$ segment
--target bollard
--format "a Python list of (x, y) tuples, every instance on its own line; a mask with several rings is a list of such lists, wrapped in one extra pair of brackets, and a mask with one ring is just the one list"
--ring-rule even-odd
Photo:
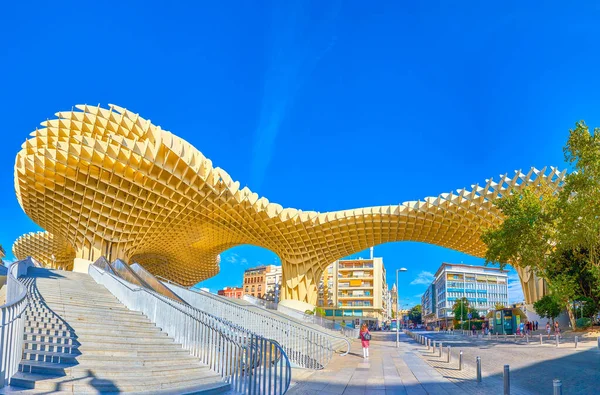
[(553, 382), (553, 395), (562, 395), (562, 384), (561, 380), (557, 379), (554, 379)]
[(430, 347), (430, 340), (431, 339), (427, 338), (427, 347), (428, 351)]
[(509, 395), (510, 393), (510, 378), (509, 365), (504, 365), (504, 376), (503, 374), (504, 382), (504, 395)]
[(476, 380), (479, 384), (482, 380), (481, 373), (481, 359), (478, 355), (476, 358)]
[(447, 347), (447, 363), (450, 363), (451, 361), (451, 347), (449, 344)]
[(559, 338), (558, 333), (555, 337), (556, 341), (556, 347), (559, 347)]
[(459, 371), (463, 370), (462, 369), (463, 352), (461, 350), (459, 353)]
[(578, 336), (575, 336), (575, 348), (579, 347), (578, 346)]
[(507, 339), (507, 335), (505, 333), (504, 335), (504, 341), (508, 340)]
[(542, 334), (538, 335), (540, 336), (540, 345), (544, 344), (543, 343), (543, 338)]
[(600, 348), (600, 337), (597, 338), (598, 348)]
[(527, 333), (526, 337), (526, 341), (528, 345), (529, 343), (529, 336)]
[(514, 340), (516, 343), (517, 339), (517, 336), (515, 332), (514, 336)]
[(441, 342), (439, 342), (439, 356), (441, 359), (442, 355), (443, 343)]
[(499, 335), (497, 331), (496, 333), (496, 340), (500, 339), (499, 338)]

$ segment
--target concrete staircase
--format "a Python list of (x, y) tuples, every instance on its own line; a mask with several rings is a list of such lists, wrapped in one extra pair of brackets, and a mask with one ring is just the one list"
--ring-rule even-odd
[(34, 268), (29, 268), (28, 276), (22, 279), (29, 289), (30, 299), (25, 326), (25, 347), (19, 371), (13, 378), (8, 392), (23, 389), (32, 389), (46, 392), (73, 393), (189, 393), (212, 394), (229, 392), (230, 387), (219, 375), (202, 364), (141, 313), (128, 310), (112, 294), (86, 274)]

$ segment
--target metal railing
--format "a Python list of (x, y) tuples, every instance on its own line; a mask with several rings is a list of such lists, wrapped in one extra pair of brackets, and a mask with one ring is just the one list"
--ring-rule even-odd
[(245, 294), (244, 296), (243, 294), (243, 300), (263, 308), (271, 310), (277, 310), (278, 306), (278, 304), (273, 301), (264, 300), (264, 299), (257, 298), (253, 296)]
[(234, 392), (245, 394), (285, 394), (291, 382), (291, 365), (283, 348), (276, 342), (257, 335), (239, 326), (218, 318), (213, 315), (164, 296), (156, 292), (130, 283), (94, 265), (90, 265), (87, 271), (96, 282), (103, 285), (122, 303), (130, 309), (141, 312), (193, 355), (223, 377), (225, 381), (230, 383)]
[(349, 338), (355, 339), (359, 337), (359, 328), (355, 328), (344, 323), (337, 323), (334, 321), (321, 316), (307, 314), (303, 312), (280, 305), (276, 309), (282, 313), (303, 321), (303, 322), (315, 324), (330, 330), (341, 332), (345, 336)]
[(175, 284), (159, 276), (163, 282), (167, 286), (181, 298), (191, 305), (215, 315), (236, 323), (255, 333), (259, 333), (267, 338), (277, 341), (286, 352), (291, 361), (297, 366), (312, 369), (323, 369), (331, 360), (335, 351), (339, 351), (343, 357), (350, 352), (350, 343), (347, 338), (322, 332), (317, 329), (281, 316), (273, 312), (248, 303), (243, 305), (223, 297), (200, 290), (191, 290)]
[(18, 277), (26, 274), (28, 268), (37, 265), (29, 258), (24, 260), (13, 263), (10, 267), (7, 274), (7, 284), (6, 303), (0, 307), (0, 387), (6, 386), (9, 382), (11, 377), (18, 371), (18, 367), (23, 356), (24, 336), (24, 313), (28, 305), (27, 292), (26, 286), (18, 280)]

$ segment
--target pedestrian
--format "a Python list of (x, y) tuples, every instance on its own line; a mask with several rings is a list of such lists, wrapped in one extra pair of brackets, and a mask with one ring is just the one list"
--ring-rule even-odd
[(538, 322), (536, 319), (535, 324), (535, 329), (537, 332), (538, 328)]
[(560, 333), (560, 329), (558, 321), (555, 321), (554, 326), (555, 336), (558, 336), (556, 337), (561, 338)]
[(366, 359), (369, 357), (369, 345), (371, 337), (371, 335), (365, 323), (363, 323), (360, 330), (360, 335), (361, 343), (363, 351), (363, 358)]
[(546, 327), (547, 337), (550, 338), (551, 327), (549, 323), (550, 322), (547, 322)]
[(519, 326), (519, 334), (522, 338), (524, 336), (525, 326), (525, 325), (522, 321)]
[(473, 323), (472, 328), (472, 334), (475, 335), (476, 335), (476, 327)]

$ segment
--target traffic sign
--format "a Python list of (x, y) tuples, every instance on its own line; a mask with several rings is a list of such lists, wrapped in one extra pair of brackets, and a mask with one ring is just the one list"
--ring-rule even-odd
[(472, 318), (472, 314), (470, 313), (468, 313), (468, 318), (471, 319)]

